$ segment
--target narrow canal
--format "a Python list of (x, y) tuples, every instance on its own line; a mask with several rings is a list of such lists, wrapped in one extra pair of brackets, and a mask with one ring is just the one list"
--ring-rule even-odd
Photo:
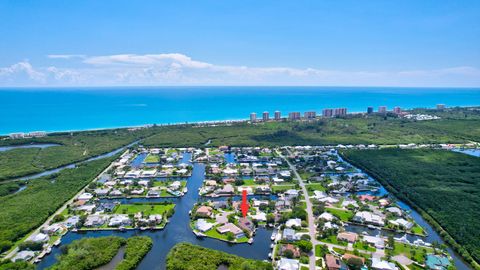
[[(124, 232), (112, 231), (69, 232), (62, 239), (62, 245), (53, 248), (52, 253), (45, 257), (38, 265), (38, 269), (44, 269), (52, 265), (56, 260), (56, 256), (60, 254), (61, 247), (83, 237), (98, 237), (112, 235), (124, 237), (129, 237), (133, 235), (145, 235), (151, 237), (154, 243), (152, 249), (143, 260), (137, 269), (156, 269), (160, 270), (165, 269), (166, 257), (170, 249), (176, 244), (180, 242), (187, 242), (237, 255), (248, 258), (262, 260), (266, 260), (270, 251), (270, 243), (271, 229), (263, 228), (258, 228), (253, 244), (232, 244), (208, 238), (197, 238), (192, 232), (189, 225), (189, 212), (195, 203), (204, 199), (198, 195), (198, 189), (200, 188), (205, 177), (205, 164), (194, 163), (192, 175), (188, 178), (187, 183), (188, 192), (182, 198), (167, 198), (147, 199), (143, 198), (131, 199), (115, 199), (121, 203), (129, 203), (145, 201), (171, 201), (176, 204), (175, 213), (171, 218), (169, 223), (164, 230), (158, 231), (128, 231)], [(399, 206), (405, 210), (409, 211), (412, 218), (428, 232), (428, 237), (420, 237), (424, 240), (431, 243), (436, 241), (441, 244), (444, 242), (436, 231), (422, 218), (420, 214), (406, 204), (397, 199)], [(472, 269), (461, 259), (461, 257), (450, 248), (447, 249), (452, 257), (456, 268), (460, 270)], [(366, 232), (372, 235), (382, 234), (387, 236), (387, 232), (367, 229), (366, 227), (350, 225), (346, 227), (347, 230), (359, 233)], [(361, 194), (369, 194), (378, 196), (382, 196), (389, 193), (381, 184), (377, 193), (361, 192)], [(189, 160), (191, 156), (189, 153), (185, 153), (182, 162)], [(407, 235), (407, 239), (410, 241), (420, 238), (417, 236)], [(234, 162), (234, 156), (226, 157), (230, 162)], [(275, 195), (268, 198), (275, 200)], [(397, 234), (396, 237), (401, 237), (403, 234)], [(216, 198), (223, 201), (226, 198)], [(359, 172), (363, 173), (360, 169), (355, 169)], [(392, 194), (388, 195), (395, 198)]]
[[(163, 201), (167, 200), (172, 201), (176, 204), (175, 213), (170, 219), (169, 223), (164, 230), (156, 231), (128, 231), (124, 232), (114, 231), (78, 232), (68, 232), (62, 239), (62, 244), (53, 248), (51, 253), (40, 262), (37, 269), (44, 269), (52, 265), (56, 260), (55, 256), (61, 254), (61, 246), (70, 243), (75, 240), (85, 237), (96, 237), (112, 235), (127, 237), (134, 235), (145, 235), (151, 237), (154, 243), (152, 249), (143, 260), (137, 269), (143, 270), (156, 269), (161, 270), (165, 269), (166, 257), (170, 249), (176, 244), (182, 242), (188, 242), (210, 248), (249, 258), (261, 260), (266, 260), (270, 251), (271, 238), (272, 230), (267, 228), (259, 228), (256, 233), (253, 244), (232, 244), (221, 241), (208, 238), (197, 238), (190, 229), (189, 222), (190, 221), (189, 212), (197, 201), (203, 199), (198, 194), (198, 189), (200, 188), (205, 177), (205, 164), (195, 163), (193, 169), (192, 176), (188, 178), (187, 183), (188, 192), (183, 197), (167, 199), (155, 199), (154, 201)], [(146, 200), (152, 201), (151, 199), (139, 199), (123, 200), (119, 199), (123, 203)]]

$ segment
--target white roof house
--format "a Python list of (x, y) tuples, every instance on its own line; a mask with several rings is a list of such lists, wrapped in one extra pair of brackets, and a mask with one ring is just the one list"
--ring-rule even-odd
[(213, 226), (215, 224), (207, 222), (205, 219), (198, 219), (195, 224), (195, 228), (200, 231), (203, 232), (210, 230)]
[(87, 201), (93, 198), (93, 195), (90, 193), (82, 193), (78, 198), (78, 200), (83, 200)]
[(35, 256), (35, 253), (32, 251), (25, 250), (23, 251), (18, 252), (12, 260), (15, 262), (20, 261), (27, 261), (31, 259)]
[(406, 220), (402, 218), (399, 218), (395, 220), (389, 220), (390, 223), (395, 225), (400, 226), (406, 229), (411, 229), (414, 225), (413, 223)]
[(258, 212), (254, 215), (252, 215), (252, 219), (259, 221), (265, 221), (267, 220), (266, 215), (266, 213), (262, 212)]
[(319, 217), (319, 218), (327, 221), (331, 221), (335, 218), (334, 217), (331, 213), (326, 212), (322, 213)]
[(47, 234), (41, 233), (37, 233), (39, 234), (34, 235), (33, 234), (30, 238), (31, 241), (39, 243), (37, 242), (47, 242), (49, 240), (49, 236)]
[(124, 214), (120, 215), (114, 215), (110, 218), (109, 223), (108, 225), (111, 227), (121, 226), (123, 225), (127, 225), (131, 223), (130, 219), (129, 219), (128, 215), (123, 215)]
[(355, 221), (364, 223), (377, 225), (382, 226), (384, 226), (385, 222), (384, 223), (384, 218), (371, 212), (365, 211), (358, 211), (353, 218)]
[(293, 219), (291, 219), (287, 220), (285, 226), (289, 228), (294, 227), (292, 226), (301, 227), (301, 219), (297, 218)]
[(278, 263), (278, 270), (298, 270), (300, 266), (298, 260), (283, 258), (281, 258)]
[(371, 268), (375, 270), (396, 270), (397, 268), (395, 265), (395, 264), (376, 258), (372, 258), (372, 263)]

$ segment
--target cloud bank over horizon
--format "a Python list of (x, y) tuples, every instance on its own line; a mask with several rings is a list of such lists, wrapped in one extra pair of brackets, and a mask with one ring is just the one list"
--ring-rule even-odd
[(45, 56), (53, 63), (47, 66), (36, 66), (28, 60), (24, 60), (5, 67), (0, 67), (0, 87), (30, 86), (163, 86), (224, 85), (247, 86), (251, 85), (260, 86), (274, 85), (297, 86), (371, 86), (426, 87), (480, 87), (480, 69), (472, 66), (457, 66), (426, 70), (415, 70), (381, 71), (361, 70), (357, 71), (311, 68), (273, 67), (253, 67), (238, 65), (222, 65), (196, 60), (184, 54), (178, 53), (166, 53), (162, 54), (123, 54), (92, 56), (80, 54), (53, 54)]

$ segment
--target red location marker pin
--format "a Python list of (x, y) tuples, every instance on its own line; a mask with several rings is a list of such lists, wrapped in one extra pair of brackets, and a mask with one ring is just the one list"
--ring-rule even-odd
[(249, 207), (247, 200), (247, 192), (248, 191), (244, 190), (242, 192), (242, 198), (241, 209), (243, 217), (245, 218), (247, 214)]

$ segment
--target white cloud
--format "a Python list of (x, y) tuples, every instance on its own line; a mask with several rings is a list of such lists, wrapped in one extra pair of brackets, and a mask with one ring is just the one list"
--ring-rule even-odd
[(50, 54), (52, 55), (47, 55), (48, 58), (55, 59), (67, 59), (80, 58), (84, 58), (87, 56), (80, 54)]
[(15, 84), (17, 82), (25, 81), (30, 81), (40, 83), (44, 83), (46, 78), (45, 74), (39, 71), (35, 70), (31, 64), (27, 61), (23, 61), (12, 65), (8, 67), (0, 68), (0, 84), (8, 82)]
[[(48, 58), (65, 59), (66, 67), (51, 66), (34, 68), (27, 60), (5, 68), (0, 68), (0, 85), (4, 86), (17, 85), (48, 85), (81, 86), (156, 85), (313, 85), (346, 86), (455, 86), (480, 87), (480, 69), (473, 67), (452, 67), (428, 70), (379, 71), (347, 71), (309, 68), (269, 67), (253, 67), (229, 65), (218, 65), (192, 59), (185, 55), (177, 53), (168, 54), (123, 54), (99, 56), (69, 55), (49, 55)], [(79, 66), (78, 61), (70, 62), (74, 58), (82, 58)]]

